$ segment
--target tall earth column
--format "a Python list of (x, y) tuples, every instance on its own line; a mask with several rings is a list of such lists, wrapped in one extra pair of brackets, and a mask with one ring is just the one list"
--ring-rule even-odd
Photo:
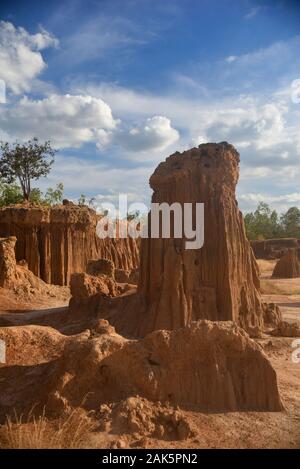
[(150, 179), (150, 185), (153, 190), (152, 203), (166, 202), (171, 205), (175, 202), (183, 203), (204, 203), (204, 246), (199, 249), (186, 249), (185, 238), (148, 238), (142, 240), (141, 251), (141, 270), (138, 290), (144, 302), (143, 317), (140, 327), (140, 335), (158, 329), (176, 329), (198, 319), (223, 320), (233, 320), (247, 330), (255, 327), (261, 328), (263, 324), (263, 311), (259, 289), (258, 268), (250, 245), (246, 237), (242, 215), (238, 208), (235, 192), (239, 176), (239, 154), (232, 145), (224, 142), (218, 144), (212, 143), (204, 144), (181, 153), (177, 152), (158, 165)]

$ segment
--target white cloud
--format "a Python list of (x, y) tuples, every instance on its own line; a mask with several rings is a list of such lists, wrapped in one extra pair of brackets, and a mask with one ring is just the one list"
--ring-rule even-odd
[(237, 65), (248, 66), (252, 66), (263, 63), (264, 67), (268, 68), (268, 65), (276, 66), (278, 64), (289, 60), (294, 60), (295, 54), (299, 50), (300, 42), (300, 36), (298, 35), (288, 40), (284, 41), (277, 41), (273, 43), (266, 47), (261, 48), (244, 54), (238, 55), (231, 55), (224, 60), (230, 63), (235, 62), (233, 63)]
[(240, 205), (241, 205), (245, 212), (247, 212), (255, 210), (258, 204), (263, 201), (268, 204), (273, 208), (282, 213), (292, 206), (296, 206), (300, 208), (300, 192), (295, 192), (293, 193), (288, 193), (281, 195), (275, 195), (268, 193), (250, 193), (242, 194), (238, 197)]
[(285, 125), (285, 114), (288, 110), (277, 103), (245, 102), (232, 101), (231, 103), (224, 102), (221, 109), (215, 109), (207, 118), (206, 122), (202, 123), (201, 131), (205, 133), (211, 140), (214, 136), (219, 140), (228, 140), (240, 148), (246, 148), (252, 146), (256, 152), (262, 150), (275, 146), (279, 144), (289, 143), (289, 137), (288, 130)]
[(131, 128), (128, 132), (126, 131), (120, 132), (117, 139), (120, 144), (127, 150), (137, 152), (143, 152), (155, 149), (158, 150), (162, 150), (174, 143), (179, 139), (179, 134), (177, 130), (172, 127), (170, 119), (163, 116), (156, 116), (149, 118), (143, 123)]
[[(300, 143), (299, 112), (298, 107), (293, 104), (288, 93), (281, 94), (279, 90), (268, 95), (263, 94), (233, 95), (207, 99), (191, 97), (186, 97), (179, 93), (171, 95), (158, 95), (139, 92), (131, 89), (123, 88), (113, 84), (102, 83), (97, 85), (88, 85), (85, 91), (92, 95), (101, 96), (111, 106), (113, 113), (125, 121), (136, 120), (155, 113), (167, 116), (171, 121), (174, 127), (180, 129), (181, 139), (176, 142), (176, 150), (207, 141), (220, 141), (227, 140), (237, 146), (242, 155), (242, 162), (253, 167), (281, 165), (281, 167), (300, 163)], [(134, 139), (133, 135), (126, 136), (130, 141)]]
[[(256, 187), (258, 194), (269, 196), (277, 192), (285, 194), (289, 191), (296, 191), (300, 175), (299, 171), (300, 163), (300, 146), (299, 109), (291, 102), (290, 93), (282, 93), (279, 89), (268, 94), (238, 94), (207, 99), (191, 97), (187, 97), (180, 93), (171, 95), (159, 95), (144, 93), (110, 84), (101, 84), (97, 86), (91, 86), (87, 88), (90, 92), (103, 97), (110, 105), (114, 113), (124, 119), (138, 119), (154, 111), (167, 115), (171, 120), (173, 127), (180, 128), (181, 138), (168, 153), (174, 150), (182, 150), (206, 141), (216, 142), (226, 140), (234, 144), (241, 153), (241, 177), (238, 189), (241, 194), (249, 193)], [(243, 199), (239, 201), (242, 209), (253, 209), (256, 205), (256, 201)], [(164, 156), (158, 151), (151, 154), (151, 161), (156, 162), (162, 160)], [(274, 206), (281, 210), (290, 202), (286, 201), (274, 201)]]
[(235, 62), (236, 61), (238, 57), (234, 55), (229, 55), (231, 56), (226, 57), (225, 61), (229, 63)]
[(199, 146), (201, 144), (208, 142), (208, 140), (207, 136), (201, 135), (197, 135), (191, 139), (191, 144), (188, 146)]
[(60, 63), (64, 62), (72, 65), (95, 59), (100, 60), (104, 58), (109, 54), (111, 59), (112, 54), (118, 51), (122, 50), (124, 54), (119, 54), (117, 61), (123, 60), (126, 56), (125, 52), (136, 46), (144, 44), (147, 40), (148, 32), (139, 27), (133, 22), (117, 15), (113, 17), (108, 17), (101, 13), (101, 15), (97, 15), (88, 21), (82, 21), (79, 26), (74, 32), (62, 41), (62, 47), (58, 59)]
[(128, 200), (131, 202), (149, 202), (151, 191), (148, 184), (149, 178), (155, 167), (111, 167), (110, 165), (103, 163), (100, 159), (92, 161), (87, 159), (73, 156), (68, 156), (58, 153), (55, 158), (53, 169), (47, 178), (43, 178), (38, 181), (38, 185), (43, 190), (60, 182), (64, 183), (65, 194), (69, 197), (78, 197), (82, 192), (88, 196), (95, 196), (98, 202), (116, 202), (119, 193), (128, 193)]
[(0, 116), (0, 126), (1, 130), (9, 134), (14, 138), (25, 140), (35, 136), (46, 140), (51, 139), (52, 143), (58, 148), (79, 147), (83, 144), (89, 142), (94, 142), (99, 145), (108, 143), (110, 134), (117, 125), (117, 121), (113, 117), (110, 107), (103, 100), (89, 96), (73, 95), (66, 95), (55, 95), (39, 100), (31, 100), (24, 96), (16, 106), (4, 108)]
[(246, 19), (251, 19), (255, 17), (262, 9), (263, 7), (259, 5), (258, 6), (251, 8), (251, 10), (243, 17)]
[[(195, 114), (200, 112), (199, 103), (193, 99), (187, 99), (175, 93), (169, 95), (148, 93), (148, 92), (137, 91), (133, 89), (122, 87), (112, 83), (100, 83), (96, 84), (90, 84), (74, 87), (75, 92), (87, 93), (92, 96), (96, 96), (105, 100), (110, 106), (113, 112), (121, 118), (126, 119), (148, 118), (150, 116), (158, 115), (167, 116), (172, 122), (176, 120), (176, 124), (184, 127), (188, 126), (193, 121), (197, 120)], [(190, 114), (193, 109), (193, 115)]]
[[(131, 173), (142, 178), (140, 183), (134, 182), (138, 193), (145, 194), (148, 177), (154, 168), (140, 168), (132, 169), (133, 163), (155, 165), (172, 151), (185, 149), (203, 142), (227, 140), (235, 145), (241, 153), (241, 187), (243, 195), (251, 193), (257, 188), (257, 193), (268, 196), (267, 190), (296, 191), (295, 185), (299, 179), (300, 147), (300, 109), (297, 100), (292, 101), (292, 91), (288, 80), (282, 81), (282, 88), (278, 89), (278, 83), (268, 85), (268, 94), (257, 86), (252, 94), (240, 95), (236, 89), (245, 89), (231, 79), (236, 73), (239, 80), (246, 76), (250, 81), (263, 70), (267, 70), (266, 77), (272, 76), (273, 66), (285, 71), (284, 63), (290, 63), (297, 67), (297, 55), (300, 45), (300, 35), (285, 42), (277, 42), (265, 48), (242, 55), (232, 55), (221, 61), (209, 82), (215, 86), (207, 89), (203, 84), (200, 73), (182, 75), (171, 72), (168, 92), (158, 94), (126, 88), (110, 83), (91, 84), (75, 89), (71, 95), (62, 95), (49, 89), (43, 95), (51, 93), (47, 98), (35, 100), (23, 97), (18, 104), (1, 106), (0, 123), (0, 134), (6, 139), (12, 138), (27, 139), (36, 135), (42, 139), (51, 139), (57, 148), (74, 148), (92, 142), (102, 149), (104, 145), (115, 144), (109, 147), (110, 168), (82, 160), (69, 160), (64, 166), (62, 157), (59, 161), (64, 172), (59, 180), (66, 180), (68, 187), (78, 186), (77, 193), (92, 187), (96, 194), (104, 188), (109, 192), (129, 187), (132, 182)], [(35, 79), (46, 66), (40, 51), (48, 47), (57, 46), (57, 40), (44, 30), (31, 36), (24, 28), (16, 28), (10, 23), (1, 22), (0, 27), (0, 73), (7, 73), (5, 79), (12, 92), (18, 93), (30, 90)], [(89, 60), (102, 55), (102, 48), (111, 52), (141, 37), (126, 24), (120, 30), (129, 35), (117, 35), (106, 26), (103, 30), (104, 39), (90, 46), (99, 33), (96, 27), (80, 29), (77, 43), (65, 43), (66, 49), (60, 50), (60, 60)], [(112, 165), (122, 158), (130, 160), (131, 169), (112, 169)], [(222, 86), (218, 90), (214, 79), (217, 75), (222, 78)], [(290, 83), (296, 82), (299, 75), (291, 74), (289, 69)], [(72, 46), (77, 53), (68, 59)], [(85, 177), (81, 178), (84, 163)], [(249, 190), (246, 179), (252, 184)], [(266, 189), (261, 186), (266, 179)]]
[(38, 33), (31, 35), (23, 27), (16, 28), (12, 23), (1, 21), (0, 24), (0, 70), (1, 78), (5, 81), (7, 86), (13, 93), (17, 94), (30, 91), (32, 87), (32, 81), (43, 71), (46, 66), (40, 51), (46, 48), (58, 46), (58, 40), (42, 27)]
[[(36, 101), (24, 96), (16, 105), (1, 107), (0, 120), (0, 131), (7, 136), (10, 141), (15, 139), (26, 140), (36, 136), (43, 140), (51, 139), (52, 144), (58, 148), (77, 148), (86, 143), (95, 143), (100, 150), (110, 143), (115, 143), (126, 150), (126, 155), (130, 160), (130, 153), (158, 151), (164, 149), (178, 141), (179, 137), (178, 131), (172, 127), (170, 119), (163, 116), (156, 116), (139, 121), (128, 130), (129, 121), (126, 129), (120, 120), (114, 119), (110, 106), (100, 98), (87, 95), (60, 95), (54, 94)], [(157, 160), (156, 156), (150, 155)]]
[(241, 195), (240, 198), (242, 200), (250, 200), (256, 202), (262, 201), (263, 200), (268, 203), (279, 202), (295, 203), (299, 203), (300, 201), (300, 195), (299, 191), (294, 193), (282, 195), (274, 195), (264, 194), (250, 193)]
[(243, 167), (243, 169), (241, 173), (241, 179), (248, 180), (252, 180), (264, 179), (270, 177), (273, 173), (272, 169), (268, 167), (264, 166), (255, 167), (249, 166), (245, 166), (247, 167)]

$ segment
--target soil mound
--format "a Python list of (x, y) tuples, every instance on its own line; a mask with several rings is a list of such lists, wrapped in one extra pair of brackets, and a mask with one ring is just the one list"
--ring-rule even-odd
[(296, 249), (291, 249), (279, 260), (275, 266), (272, 276), (272, 278), (296, 278), (300, 277), (300, 248)]
[(174, 409), (174, 407), (152, 402), (138, 396), (128, 398), (117, 403), (109, 404), (103, 404), (100, 408), (100, 420), (102, 429), (112, 433), (121, 434), (128, 433), (139, 438), (144, 437), (152, 437), (160, 439), (173, 440), (186, 440), (195, 433), (189, 421), (179, 409)]
[(188, 406), (193, 405), (202, 410), (260, 410), (277, 411), (282, 409), (277, 387), (276, 374), (261, 348), (242, 329), (230, 322), (213, 322), (202, 320), (173, 331), (156, 331), (139, 340), (128, 340), (109, 330), (98, 333), (92, 331), (90, 337), (82, 336), (67, 343), (63, 355), (58, 361), (50, 400), (51, 408), (60, 407), (58, 403), (67, 403), (71, 406), (79, 406), (83, 401), (87, 409), (96, 409), (103, 403), (120, 401), (137, 395), (152, 401)]

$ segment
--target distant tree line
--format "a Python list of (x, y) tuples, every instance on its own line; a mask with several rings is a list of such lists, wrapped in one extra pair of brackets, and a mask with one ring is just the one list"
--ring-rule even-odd
[(291, 207), (285, 212), (279, 215), (276, 210), (272, 210), (268, 204), (261, 201), (254, 212), (247, 213), (244, 218), (246, 232), (248, 239), (253, 240), (278, 238), (293, 237), (300, 238), (300, 210), (296, 207)]

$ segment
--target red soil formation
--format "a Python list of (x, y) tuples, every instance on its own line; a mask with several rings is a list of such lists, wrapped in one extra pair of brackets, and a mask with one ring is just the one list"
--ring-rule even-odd
[(15, 303), (17, 309), (19, 303), (34, 303), (38, 301), (49, 301), (55, 297), (64, 302), (68, 299), (69, 293), (67, 287), (60, 287), (46, 284), (44, 281), (34, 275), (28, 268), (26, 261), (23, 260), (16, 263), (15, 252), (16, 238), (12, 236), (7, 238), (0, 238), (0, 310), (6, 309), (6, 303)]
[[(205, 206), (205, 241), (202, 249), (185, 250), (185, 238), (143, 239), (141, 253), (141, 270), (137, 290), (121, 281), (136, 275), (137, 244), (131, 240), (99, 241), (95, 234), (96, 214), (86, 207), (80, 209), (70, 204), (52, 209), (11, 207), (0, 212), (0, 227), (16, 231), (20, 238), (19, 255), (26, 253), (40, 275), (46, 275), (48, 281), (54, 278), (64, 283), (71, 279), (71, 299), (69, 309), (56, 325), (52, 322), (0, 328), (0, 338), (6, 342), (7, 361), (0, 366), (0, 414), (2, 422), (6, 414), (29, 412), (34, 406), (36, 413), (45, 411), (48, 418), (60, 417), (78, 407), (94, 412), (114, 432), (137, 432), (151, 437), (180, 439), (190, 438), (194, 430), (184, 416), (184, 411), (206, 412), (253, 411), (277, 412), (283, 409), (278, 390), (276, 373), (261, 346), (247, 334), (260, 336), (265, 322), (269, 326), (280, 323), (280, 311), (275, 304), (265, 305), (261, 299), (257, 265), (244, 231), (243, 219), (238, 209), (235, 194), (239, 171), (239, 155), (230, 144), (205, 144), (182, 153), (176, 153), (159, 165), (149, 180), (154, 192), (152, 202), (202, 202)], [(15, 238), (0, 240), (0, 284), (4, 290), (29, 285), (43, 292), (53, 288), (34, 275), (27, 267), (16, 263), (14, 251)]]
[(185, 239), (143, 239), (141, 247), (141, 274), (138, 289), (146, 305), (141, 330), (142, 334), (158, 329), (173, 329), (184, 326), (194, 320), (205, 318), (212, 320), (233, 320), (246, 329), (263, 327), (263, 310), (259, 290), (258, 268), (249, 243), (246, 238), (242, 216), (238, 209), (235, 193), (239, 175), (239, 154), (233, 147), (225, 142), (220, 144), (205, 144), (182, 153), (177, 152), (169, 157), (157, 167), (150, 179), (150, 185), (154, 191), (151, 202), (204, 203), (205, 236), (203, 249), (185, 250)]
[(130, 269), (138, 267), (139, 259), (138, 243), (133, 238), (119, 239), (99, 239), (96, 234), (96, 225), (99, 218), (93, 210), (87, 207), (69, 204), (50, 208), (42, 206), (11, 206), (0, 209), (0, 236), (17, 236), (16, 255), (17, 260), (25, 259), (30, 270), (46, 282), (59, 285), (68, 285), (73, 272), (85, 272), (88, 259), (106, 258), (111, 259), (117, 268)]
[[(216, 410), (252, 410), (281, 411), (282, 407), (277, 387), (276, 373), (259, 345), (249, 338), (245, 331), (229, 321), (223, 322), (214, 322), (203, 320), (173, 331), (156, 331), (139, 340), (129, 340), (115, 333), (109, 324), (103, 321), (90, 330), (76, 336), (66, 337), (57, 333), (51, 339), (51, 347), (54, 341), (60, 345), (55, 351), (61, 350), (63, 339), (65, 344), (59, 358), (49, 355), (47, 364), (44, 355), (37, 357), (36, 365), (19, 368), (18, 380), (11, 374), (12, 365), (24, 364), (24, 357), (20, 356), (18, 364), (16, 355), (2, 370), (2, 375), (5, 379), (0, 391), (0, 401), (2, 409), (29, 406), (38, 401), (40, 405), (45, 405), (48, 415), (60, 414), (70, 408), (81, 406), (88, 410), (98, 410), (103, 403), (114, 403), (136, 396), (140, 396), (154, 402), (188, 407), (192, 405), (203, 411)], [(26, 337), (21, 330), (12, 332), (12, 328), (1, 328), (1, 338), (9, 337), (11, 347), (15, 347), (19, 339), (25, 350), (30, 350), (33, 337), (41, 344), (40, 330), (29, 330)], [(13, 339), (13, 332), (21, 338)], [(26, 338), (30, 344), (23, 343)]]
[[(222, 320), (232, 320), (247, 330), (252, 337), (260, 337), (265, 323), (269, 326), (275, 326), (281, 319), (280, 309), (276, 306), (262, 303), (259, 288), (258, 268), (250, 246), (245, 235), (242, 216), (238, 210), (235, 195), (235, 189), (238, 178), (239, 155), (231, 145), (224, 143), (202, 145), (181, 154), (176, 153), (159, 165), (150, 179), (150, 184), (154, 191), (152, 202), (178, 202), (182, 205), (186, 202), (205, 202), (205, 236), (204, 245), (201, 249), (185, 250), (185, 238), (150, 238), (142, 240), (140, 273), (137, 294), (132, 286), (122, 290), (124, 295), (109, 295), (115, 298), (108, 298), (103, 292), (102, 286), (83, 302), (78, 297), (77, 289), (72, 289), (74, 296), (69, 304), (71, 312), (87, 317), (93, 317), (97, 315), (110, 321), (119, 333), (132, 337), (142, 337), (154, 330), (163, 329), (170, 330), (182, 327), (197, 319)], [(112, 268), (107, 261), (100, 260), (88, 262), (88, 274), (96, 276), (103, 273), (120, 283), (137, 281), (137, 271), (133, 271), (128, 275), (127, 271)]]
[(271, 335), (275, 336), (284, 337), (300, 337), (300, 327), (299, 323), (295, 322), (291, 323), (291, 322), (284, 321), (280, 321), (277, 326), (272, 332), (271, 330)]
[(20, 277), (17, 267), (15, 256), (15, 251), (16, 237), (0, 238), (0, 286), (6, 288), (13, 288), (19, 283)]
[(296, 278), (300, 277), (300, 248), (296, 249), (291, 249), (279, 260), (275, 266), (272, 276), (272, 278)]
[(289, 249), (296, 248), (300, 247), (300, 239), (294, 238), (282, 238), (278, 239), (260, 240), (251, 241), (251, 246), (253, 250), (254, 254), (257, 259), (264, 259), (266, 260), (279, 259), (286, 254)]

